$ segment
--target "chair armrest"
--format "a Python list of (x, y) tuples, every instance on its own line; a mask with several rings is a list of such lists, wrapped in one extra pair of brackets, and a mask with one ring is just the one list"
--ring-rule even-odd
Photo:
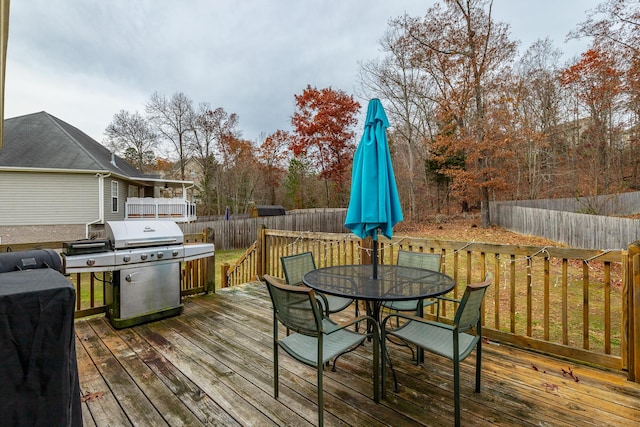
[(390, 318), (394, 317), (425, 324), (428, 324), (439, 328), (448, 330), (453, 331), (456, 327), (456, 326), (440, 322), (430, 320), (420, 317), (412, 315), (408, 315), (399, 313), (394, 313), (389, 315), (383, 320), (381, 328), (382, 330), (386, 330), (386, 325)]
[[(272, 276), (270, 276), (272, 280), (276, 282), (281, 285), (287, 285), (286, 281), (283, 279), (278, 277)], [(258, 275), (256, 275), (256, 280), (262, 282), (263, 284), (266, 283), (266, 280)]]
[(360, 316), (347, 321), (342, 323), (336, 324), (336, 328), (328, 332), (324, 332), (328, 335), (335, 332), (346, 328), (352, 325), (365, 321), (370, 321), (373, 325), (377, 336), (379, 327), (377, 321), (373, 317), (369, 316)]
[(324, 316), (329, 317), (330, 313), (329, 308), (329, 304), (327, 299), (325, 295), (318, 293), (314, 292), (314, 295), (319, 306), (321, 313), (322, 311)]

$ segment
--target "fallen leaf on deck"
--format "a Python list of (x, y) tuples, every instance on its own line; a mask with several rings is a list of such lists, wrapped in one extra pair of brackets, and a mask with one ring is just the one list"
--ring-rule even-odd
[(92, 402), (103, 397), (104, 393), (105, 392), (100, 391), (98, 392), (88, 392), (82, 395), (81, 400), (81, 402)]

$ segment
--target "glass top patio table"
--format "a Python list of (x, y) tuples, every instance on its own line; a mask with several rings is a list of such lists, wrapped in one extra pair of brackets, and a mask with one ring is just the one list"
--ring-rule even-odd
[(437, 271), (394, 265), (378, 265), (378, 278), (374, 280), (372, 264), (363, 265), (344, 265), (319, 268), (306, 273), (303, 278), (304, 284), (315, 290), (328, 294), (373, 302), (411, 300), (429, 298), (445, 294), (454, 288), (455, 282), (453, 278)]

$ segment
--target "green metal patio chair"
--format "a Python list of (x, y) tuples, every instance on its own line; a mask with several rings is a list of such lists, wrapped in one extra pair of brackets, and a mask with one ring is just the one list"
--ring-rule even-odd
[[(441, 255), (434, 253), (428, 253), (398, 250), (397, 266), (402, 266), (419, 268), (436, 271), (440, 271), (441, 261)], [(426, 307), (436, 303), (436, 299), (425, 299), (421, 300), (393, 301), (386, 301), (382, 302), (382, 306), (392, 310), (406, 312), (415, 312), (417, 315), (422, 301), (422, 307)]]
[[(492, 276), (486, 275), (484, 283), (468, 284), (459, 304), (452, 324), (430, 321), (420, 317), (395, 313), (386, 317), (382, 323), (382, 339), (383, 354), (386, 354), (386, 339), (390, 336), (394, 336), (426, 350), (447, 358), (453, 361), (454, 384), (455, 425), (460, 426), (460, 377), (459, 364), (476, 348), (476, 380), (475, 391), (480, 393), (482, 335), (480, 314), (482, 302), (487, 288), (492, 283)], [(408, 320), (400, 326), (394, 329), (390, 329), (390, 320), (394, 317)], [(382, 378), (382, 393), (384, 398), (386, 392), (385, 387), (385, 370), (383, 367)], [(467, 332), (475, 327), (475, 334)], [(389, 358), (389, 365), (393, 373), (393, 367)]]
[[(308, 272), (316, 269), (315, 261), (311, 252), (305, 252), (303, 253), (281, 257), (281, 262), (285, 277), (286, 283), (295, 286), (303, 285), (303, 276)], [(328, 314), (340, 312), (348, 307), (355, 299), (323, 294), (324, 298), (321, 301), (327, 300), (328, 305), (323, 307)], [(358, 308), (356, 304), (356, 318), (359, 314)], [(321, 294), (317, 292), (315, 294)]]
[[(417, 252), (404, 250), (398, 250), (397, 265), (402, 266), (419, 268), (436, 271), (440, 271), (441, 267), (441, 255), (434, 253)], [(436, 303), (438, 299), (414, 299), (416, 300), (396, 301), (385, 301), (381, 302), (382, 308), (399, 312), (412, 312), (418, 316), (422, 316), (423, 309)], [(404, 345), (410, 348), (412, 353), (412, 360), (415, 360), (417, 365), (423, 358), (422, 353), (419, 349), (416, 354), (411, 346), (405, 342), (395, 342), (391, 340), (389, 341), (397, 345)]]
[[(366, 316), (358, 317), (339, 325), (323, 315), (323, 310), (313, 290), (305, 286), (292, 286), (279, 283), (277, 279), (268, 275), (264, 276), (273, 305), (274, 394), (274, 398), (278, 398), (279, 390), (278, 367), (278, 349), (282, 348), (293, 358), (306, 365), (317, 368), (318, 409), (318, 425), (323, 426), (324, 401), (323, 396), (323, 374), (324, 366), (329, 360), (354, 349), (363, 343), (368, 335), (355, 332), (346, 328), (352, 325), (365, 321), (373, 325), (373, 400), (379, 403), (380, 395), (379, 372), (379, 357), (380, 345), (377, 325), (373, 318)], [(295, 333), (283, 338), (279, 338), (279, 323)]]

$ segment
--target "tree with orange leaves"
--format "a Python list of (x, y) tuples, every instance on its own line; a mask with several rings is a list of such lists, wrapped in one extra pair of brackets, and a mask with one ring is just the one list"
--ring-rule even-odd
[(355, 146), (354, 141), (355, 133), (353, 129), (357, 121), (356, 114), (360, 108), (360, 104), (344, 92), (330, 88), (319, 89), (309, 86), (299, 95), (295, 95), (297, 109), (292, 118), (292, 124), (294, 128), (293, 137), (289, 147), (295, 156), (308, 159), (316, 169), (319, 178), (324, 180), (326, 200), (326, 206), (344, 206), (347, 199), (349, 172)]
[(277, 204), (276, 195), (276, 190), (280, 185), (281, 180), (287, 167), (288, 147), (291, 143), (291, 134), (282, 130), (281, 129), (266, 137), (258, 149), (257, 157), (265, 180), (261, 181), (266, 193), (269, 194), (269, 204), (273, 205)]
[(638, 124), (640, 120), (640, 2), (625, 0), (606, 0), (588, 13), (587, 19), (579, 24), (576, 30), (571, 33), (570, 37), (577, 38), (590, 37), (593, 41), (593, 51), (606, 52), (609, 58), (615, 58), (617, 69), (623, 71), (621, 77), (624, 88), (620, 96), (626, 118), (623, 124), (625, 128), (625, 152), (623, 156), (629, 164), (624, 181), (632, 188), (640, 188), (640, 128)]
[[(587, 130), (583, 134), (583, 140), (576, 148), (577, 154), (581, 159), (582, 168), (577, 171), (586, 170), (589, 174), (588, 185), (579, 190), (587, 195), (596, 195), (609, 192), (614, 170), (620, 170), (621, 166), (615, 163), (613, 153), (619, 139), (621, 129), (616, 123), (616, 111), (620, 106), (618, 102), (622, 92), (622, 73), (618, 68), (614, 57), (606, 52), (593, 48), (583, 53), (580, 60), (562, 71), (560, 77), (561, 85), (572, 87), (581, 105), (588, 114), (589, 118)], [(585, 169), (584, 165), (590, 166)]]
[[(441, 131), (433, 138), (431, 154), (438, 156), (435, 163), (442, 165), (452, 164), (452, 168), (442, 168), (433, 172), (452, 177), (452, 187), (463, 199), (480, 200), (482, 227), (490, 226), (489, 207), (489, 194), (506, 186), (505, 160), (509, 154), (509, 135), (505, 133), (503, 123), (510, 121), (505, 115), (506, 109), (500, 107), (493, 109), (494, 105), (504, 104), (503, 73), (514, 56), (516, 44), (508, 38), (508, 25), (493, 21), (492, 16), (493, 0), (445, 0), (445, 9), (438, 4), (428, 9), (423, 20), (405, 17), (395, 22), (406, 32), (405, 40), (413, 49), (413, 64), (423, 70), (426, 76), (425, 85), (431, 85), (435, 91), (430, 100), (436, 103), (436, 115), (435, 120)], [(461, 168), (458, 162), (447, 162), (450, 158), (464, 159), (464, 164)]]

